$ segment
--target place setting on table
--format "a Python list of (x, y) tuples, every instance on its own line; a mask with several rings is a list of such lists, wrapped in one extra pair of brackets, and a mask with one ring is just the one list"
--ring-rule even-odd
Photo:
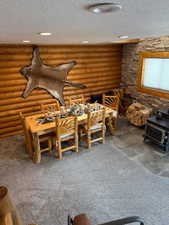
[(81, 104), (69, 106), (62, 106), (60, 107), (60, 111), (56, 111), (54, 107), (49, 107), (49, 109), (47, 110), (42, 111), (43, 116), (36, 118), (37, 124), (35, 125), (40, 125), (48, 123), (53, 122), (57, 119), (55, 118), (64, 118), (72, 116), (81, 116), (90, 112), (98, 111), (103, 109), (104, 107), (105, 106), (98, 104), (97, 102), (92, 104), (89, 103), (85, 104)]

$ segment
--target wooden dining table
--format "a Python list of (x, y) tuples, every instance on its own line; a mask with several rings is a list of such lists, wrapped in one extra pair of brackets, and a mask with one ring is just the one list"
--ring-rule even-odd
[[(39, 140), (39, 136), (42, 135), (53, 132), (55, 132), (55, 125), (56, 127), (55, 121), (49, 122), (42, 124), (41, 125), (38, 121), (38, 118), (44, 117), (44, 113), (42, 111), (41, 113), (37, 113), (33, 115), (25, 117), (26, 134), (25, 135), (27, 151), (29, 154), (31, 159), (33, 159), (34, 148), (35, 149), (37, 149), (40, 145)], [(78, 124), (85, 124), (87, 121), (87, 114), (85, 114), (77, 116)], [(103, 106), (105, 107), (105, 116), (111, 120), (111, 118), (114, 112), (113, 112), (114, 110), (108, 107)], [(111, 125), (111, 123), (108, 125), (110, 125), (109, 127), (112, 134), (114, 133), (114, 129)], [(56, 111), (56, 113), (60, 114), (60, 111)], [(104, 105), (98, 104), (102, 106)]]

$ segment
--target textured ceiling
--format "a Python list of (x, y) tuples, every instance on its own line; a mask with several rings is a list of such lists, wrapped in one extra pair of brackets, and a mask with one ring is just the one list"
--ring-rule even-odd
[[(123, 0), (113, 1), (122, 4), (122, 10), (117, 12), (106, 14), (93, 14), (85, 10), (84, 7), (89, 3), (101, 2), (103, 1), (87, 0), (0, 0), (0, 43), (22, 43), (22, 40), (29, 40), (33, 43), (50, 44), (55, 44), (66, 43), (71, 44), (80, 43), (85, 40), (87, 40), (91, 43), (95, 43), (110, 42), (114, 40), (118, 40), (118, 35), (128, 35), (130, 39), (148, 37), (167, 35), (169, 34), (169, 0)], [(39, 32), (52, 32), (53, 35), (47, 37), (43, 37), (37, 34)]]

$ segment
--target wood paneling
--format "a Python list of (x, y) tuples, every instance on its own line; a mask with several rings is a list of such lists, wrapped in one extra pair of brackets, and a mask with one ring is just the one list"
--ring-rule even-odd
[[(84, 84), (88, 87), (85, 89), (78, 89), (70, 87), (65, 87), (64, 92), (65, 100), (67, 100), (68, 96), (73, 95), (84, 94), (87, 100), (90, 96), (90, 95), (103, 93), (114, 88), (119, 87), (121, 75), (121, 60), (122, 46), (118, 44), (116, 45), (65, 45), (39, 46), (40, 48), (41, 57), (45, 64), (54, 65), (73, 60), (77, 60), (77, 64), (69, 74), (68, 79), (75, 82), (79, 82)], [(21, 110), (24, 113), (36, 112), (40, 110), (40, 104), (54, 103), (56, 101), (47, 92), (41, 89), (33, 91), (31, 95), (27, 99), (23, 99), (21, 96), (26, 84), (26, 80), (19, 72), (20, 68), (30, 64), (32, 56), (32, 46), (14, 45), (0, 45), (0, 129), (0, 137), (3, 137), (13, 135), (22, 132), (22, 129), (18, 114)]]

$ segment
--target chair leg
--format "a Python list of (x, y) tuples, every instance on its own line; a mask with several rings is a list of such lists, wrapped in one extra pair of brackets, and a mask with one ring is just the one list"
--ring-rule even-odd
[(91, 147), (91, 134), (92, 133), (88, 132), (87, 137), (87, 141), (88, 149), (92, 148)]
[(58, 152), (59, 160), (63, 159), (62, 158), (61, 143), (59, 141), (58, 144)]
[(52, 137), (49, 137), (48, 139), (48, 143), (49, 153), (53, 152), (52, 151)]
[(33, 137), (34, 146), (33, 161), (35, 163), (40, 163), (41, 159), (41, 155), (40, 146), (39, 136), (36, 134), (34, 134)]
[(78, 134), (78, 139), (79, 143), (78, 143), (79, 145), (81, 141), (85, 139), (83, 138), (87, 135), (86, 134), (84, 127), (79, 127)]
[(118, 115), (117, 118), (114, 118), (114, 127), (116, 131), (117, 129), (117, 127)]
[(114, 127), (113, 120), (109, 115), (108, 120), (108, 126), (112, 135), (114, 135), (115, 128)]
[(81, 140), (82, 136), (82, 130), (80, 126), (78, 130), (79, 139)]
[(78, 135), (75, 135), (75, 144), (76, 148), (75, 151), (78, 152)]
[(59, 158), (58, 151), (58, 143), (55, 139), (55, 146), (54, 144), (55, 148), (55, 154), (56, 158)]
[(104, 145), (105, 143), (105, 129), (103, 129), (102, 132), (102, 139), (103, 137), (102, 142)]

